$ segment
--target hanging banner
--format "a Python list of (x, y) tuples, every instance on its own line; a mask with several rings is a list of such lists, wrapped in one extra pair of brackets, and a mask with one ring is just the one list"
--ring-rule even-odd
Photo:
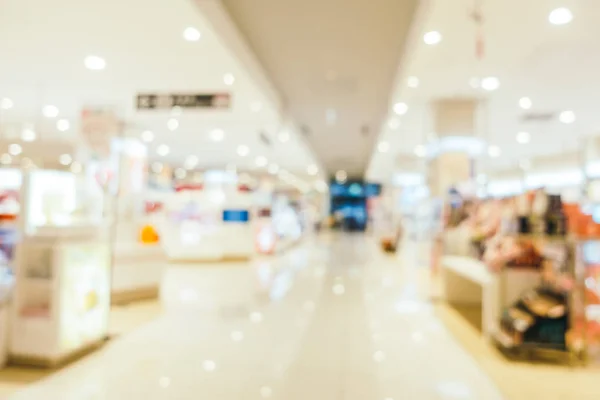
[(169, 110), (176, 107), (191, 109), (213, 108), (222, 109), (229, 109), (231, 106), (231, 96), (229, 93), (197, 94), (192, 93), (184, 94), (158, 94), (146, 93), (137, 95), (136, 103), (138, 110)]

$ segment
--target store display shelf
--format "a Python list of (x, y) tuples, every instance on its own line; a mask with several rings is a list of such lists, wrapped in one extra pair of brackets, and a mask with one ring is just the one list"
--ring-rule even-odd
[(556, 345), (536, 343), (526, 343), (515, 345), (505, 335), (496, 332), (492, 336), (493, 343), (502, 353), (509, 357), (524, 361), (539, 360), (554, 360), (558, 362), (567, 363), (573, 365), (578, 363), (582, 364), (586, 362), (586, 358), (583, 352), (561, 347)]

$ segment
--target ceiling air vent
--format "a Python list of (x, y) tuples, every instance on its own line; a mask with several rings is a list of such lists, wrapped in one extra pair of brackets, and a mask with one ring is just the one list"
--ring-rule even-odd
[(552, 120), (556, 117), (556, 113), (552, 112), (539, 112), (535, 113), (530, 113), (522, 115), (521, 120), (521, 122), (548, 122)]

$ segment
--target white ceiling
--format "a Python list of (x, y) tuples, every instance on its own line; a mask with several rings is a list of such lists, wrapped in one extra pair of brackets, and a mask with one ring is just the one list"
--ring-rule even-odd
[[(475, 57), (476, 27), (470, 16), (474, 0), (428, 0), (421, 3), (420, 18), (413, 28), (410, 41), (392, 101), (406, 101), (410, 107), (409, 112), (401, 118), (401, 126), (398, 130), (382, 129), (380, 140), (391, 143), (388, 153), (374, 153), (368, 175), (374, 179), (387, 180), (393, 172), (402, 172), (396, 162), (400, 154), (412, 156), (415, 146), (427, 143), (428, 136), (432, 131), (430, 104), (435, 99), (453, 97), (477, 97), (487, 101), (485, 132), (479, 133), (489, 144), (496, 145), (502, 149), (502, 156), (495, 159), (485, 158), (483, 165), (486, 171), (503, 169), (516, 166), (521, 159), (572, 151), (581, 146), (581, 136), (600, 134), (600, 115), (596, 108), (600, 101), (600, 82), (597, 78), (600, 70), (600, 49), (596, 43), (600, 33), (600, 2), (593, 0), (483, 0), (485, 56), (481, 61)], [(560, 124), (556, 118), (548, 123), (524, 123), (520, 121), (523, 114), (543, 112), (558, 113), (565, 110), (573, 110), (577, 117), (576, 123), (571, 125)], [(486, 92), (468, 85), (472, 77), (496, 76), (502, 85), (496, 92)], [(574, 20), (568, 25), (556, 26), (548, 22), (549, 12), (558, 7), (568, 7), (574, 14)], [(438, 30), (444, 38), (437, 46), (428, 46), (422, 41), (423, 33)], [(517, 143), (515, 138), (518, 131), (528, 131), (531, 135), (531, 143), (527, 145)], [(521, 110), (517, 102), (524, 96), (531, 98), (534, 107), (527, 111)], [(421, 82), (418, 88), (407, 88), (408, 76), (417, 76)]]
[[(214, 30), (192, 1), (184, 0), (157, 1), (131, 0), (124, 1), (58, 0), (47, 2), (32, 0), (1, 0), (0, 6), (0, 97), (10, 97), (15, 107), (0, 114), (0, 123), (6, 137), (11, 135), (11, 127), (34, 122), (42, 139), (51, 140), (55, 137), (76, 139), (79, 132), (79, 118), (82, 108), (88, 106), (107, 106), (113, 108), (127, 123), (127, 135), (137, 136), (144, 130), (152, 130), (157, 138), (149, 147), (153, 159), (179, 164), (190, 154), (200, 157), (200, 168), (234, 164), (243, 169), (255, 167), (254, 158), (261, 155), (294, 173), (306, 176), (306, 166), (317, 162), (311, 151), (281, 115), (279, 100), (266, 79), (259, 79)], [(232, 92), (233, 108), (226, 111), (186, 111), (179, 117), (180, 127), (173, 133), (166, 128), (170, 112), (135, 111), (135, 95), (140, 92)], [(41, 109), (46, 104), (56, 105), (60, 111), (59, 117), (71, 120), (71, 130), (65, 133), (56, 132), (53, 121), (42, 118)], [(87, 55), (99, 55), (107, 60), (107, 69), (100, 72), (88, 71), (82, 63)], [(190, 25), (203, 33), (200, 42), (183, 41), (182, 33)], [(209, 131), (219, 128), (225, 131), (225, 141), (216, 143), (209, 140)], [(167, 157), (159, 157), (154, 150), (160, 144), (168, 144), (172, 150)], [(248, 157), (237, 156), (236, 149), (240, 143), (249, 146), (251, 151)], [(277, 134), (287, 128), (292, 139), (285, 143), (278, 142)], [(265, 146), (259, 139), (258, 132), (265, 132), (271, 139), (273, 146)], [(235, 76), (234, 86), (227, 86), (222, 79), (227, 72)]]
[[(225, 7), (283, 95), (283, 108), (303, 130), (308, 141), (328, 171), (346, 170), (350, 176), (363, 177), (380, 125), (385, 118), (388, 100), (393, 87), (393, 81), (417, 0), (305, 0), (301, 1), (263, 0), (221, 0)], [(209, 0), (197, 0), (199, 5), (215, 3)]]

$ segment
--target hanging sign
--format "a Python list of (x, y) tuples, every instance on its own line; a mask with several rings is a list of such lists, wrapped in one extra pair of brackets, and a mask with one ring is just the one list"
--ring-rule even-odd
[(138, 94), (136, 102), (138, 110), (169, 110), (174, 107), (178, 107), (192, 109), (212, 108), (223, 109), (229, 109), (231, 105), (231, 95), (228, 93), (196, 94), (192, 93), (182, 94), (159, 94), (146, 93), (142, 94)]

